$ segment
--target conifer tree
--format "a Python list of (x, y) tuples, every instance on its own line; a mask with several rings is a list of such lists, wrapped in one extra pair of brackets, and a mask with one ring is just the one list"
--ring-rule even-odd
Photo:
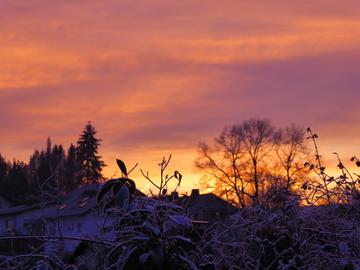
[(18, 197), (22, 195), (20, 194), (24, 194), (29, 191), (28, 190), (27, 169), (27, 165), (23, 162), (15, 160), (14, 160), (9, 170), (9, 191), (13, 196)]
[(80, 183), (78, 182), (77, 173), (79, 169), (76, 156), (76, 147), (72, 144), (71, 144), (68, 150), (67, 155), (65, 162), (63, 180), (63, 187), (66, 192), (68, 192), (78, 187)]
[(92, 124), (88, 122), (79, 138), (77, 142), (77, 149), (76, 153), (77, 157), (77, 161), (80, 167), (80, 170), (78, 176), (81, 184), (86, 184), (99, 182), (99, 181), (102, 176), (102, 169), (106, 164), (101, 160), (101, 156), (98, 155), (98, 148), (102, 140), (95, 137), (97, 132)]
[(2, 194), (6, 193), (8, 186), (8, 174), (10, 167), (5, 158), (0, 154), (0, 194)]
[(6, 177), (8, 169), (8, 165), (4, 157), (3, 158), (1, 154), (0, 155), (0, 179), (4, 179)]
[(39, 150), (35, 149), (34, 153), (30, 156), (29, 164), (28, 169), (28, 180), (31, 191), (36, 193), (36, 191), (38, 187), (37, 181), (38, 177), (38, 171), (40, 163), (40, 154)]

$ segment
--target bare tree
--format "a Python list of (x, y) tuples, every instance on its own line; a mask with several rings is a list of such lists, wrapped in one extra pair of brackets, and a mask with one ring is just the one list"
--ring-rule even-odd
[(215, 180), (214, 186), (215, 188), (215, 192), (224, 197), (226, 196), (228, 200), (241, 207), (245, 206), (247, 200), (251, 199), (252, 195), (246, 192), (247, 182), (243, 175), (246, 165), (246, 161), (244, 161), (244, 152), (241, 137), (237, 130), (236, 126), (225, 127), (220, 136), (215, 138), (212, 146), (204, 142), (200, 143), (198, 148), (199, 156), (195, 163), (196, 167), (202, 170), (209, 177)]
[(278, 159), (279, 164), (280, 168), (280, 173), (279, 177), (285, 180), (283, 187), (289, 193), (293, 192), (293, 188), (295, 184), (298, 184), (303, 181), (310, 172), (305, 168), (303, 164), (303, 160), (306, 160), (309, 156), (309, 151), (307, 147), (305, 135), (305, 129), (292, 124), (292, 125), (286, 127), (277, 131), (275, 137), (275, 152)]
[(214, 145), (210, 146), (205, 143), (199, 143), (199, 157), (196, 161), (196, 166), (205, 172), (209, 176), (215, 180), (215, 190), (220, 195), (225, 196), (242, 207), (246, 205), (250, 202), (254, 204), (259, 204), (260, 176), (264, 170), (259, 168), (259, 163), (261, 163), (272, 147), (274, 142), (274, 129), (268, 120), (251, 119), (245, 121), (241, 124), (225, 128), (221, 134), (214, 141)]
[(254, 184), (254, 193), (252, 197), (254, 204), (260, 204), (259, 195), (260, 182), (259, 171), (260, 173), (259, 166), (260, 164), (271, 150), (274, 144), (274, 128), (268, 119), (250, 119), (243, 122), (243, 123), (235, 128), (240, 137), (241, 137), (244, 149), (249, 156), (250, 162), (250, 172), (252, 180)]

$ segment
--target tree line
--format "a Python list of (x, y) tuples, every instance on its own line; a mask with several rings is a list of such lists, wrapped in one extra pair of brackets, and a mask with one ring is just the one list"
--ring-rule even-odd
[[(194, 165), (204, 173), (204, 180), (201, 184), (203, 188), (211, 188), (213, 192), (230, 202), (240, 207), (276, 204), (293, 200), (311, 205), (317, 204), (350, 203), (356, 198), (360, 198), (360, 176), (349, 172), (336, 152), (340, 174), (336, 177), (328, 175), (316, 142), (318, 135), (308, 128), (307, 130), (294, 124), (281, 128), (275, 127), (268, 119), (248, 119), (241, 123), (225, 127), (219, 135), (211, 142), (201, 142), (198, 146), (198, 156)], [(9, 198), (16, 203), (24, 203), (25, 199), (33, 200), (42, 196), (69, 192), (84, 184), (98, 183), (103, 180), (102, 169), (105, 165), (98, 153), (98, 149), (102, 140), (96, 137), (97, 132), (92, 124), (88, 122), (77, 140), (76, 144), (72, 144), (66, 149), (61, 145), (53, 145), (49, 137), (45, 149), (33, 151), (28, 163), (15, 160), (10, 162), (0, 155), (0, 194)], [(176, 170), (173, 175), (161, 179), (159, 186), (155, 185), (159, 190), (159, 195), (167, 192), (167, 183), (171, 178), (181, 182), (181, 175)], [(171, 155), (168, 160), (164, 159), (160, 164), (162, 177)], [(360, 162), (355, 155), (351, 160), (360, 168)], [(153, 180), (149, 178), (149, 174), (141, 171), (144, 177), (153, 184)], [(308, 144), (309, 140), (313, 142), (315, 152), (310, 150)]]
[(28, 163), (14, 159), (12, 162), (8, 161), (0, 154), (0, 193), (9, 199), (14, 203), (23, 203), (27, 201), (33, 202), (37, 200), (39, 194), (52, 196), (54, 194), (67, 193), (85, 184), (98, 183), (102, 180), (102, 170), (105, 165), (98, 153), (98, 149), (102, 140), (96, 137), (97, 132), (94, 126), (88, 121), (77, 141), (76, 144), (71, 144), (66, 150), (62, 145), (52, 144), (50, 137), (47, 140), (45, 149), (40, 150), (36, 149), (30, 158)]

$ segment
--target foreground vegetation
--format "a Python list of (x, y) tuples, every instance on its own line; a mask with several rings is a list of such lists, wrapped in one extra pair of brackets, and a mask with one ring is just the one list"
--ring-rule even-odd
[[(58, 252), (46, 254), (39, 248), (28, 254), (19, 254), (1, 259), (0, 269), (193, 269), (332, 269), (360, 269), (360, 205), (335, 205), (319, 207), (301, 207), (290, 203), (281, 207), (268, 208), (260, 206), (242, 209), (226, 221), (220, 221), (202, 230), (193, 225), (183, 209), (176, 204), (161, 198), (140, 197), (131, 199), (130, 194), (129, 201), (125, 197), (117, 198), (115, 205), (109, 206), (108, 215), (118, 215), (118, 222), (112, 233), (113, 241), (106, 240), (106, 233), (98, 235), (92, 240), (84, 239), (72, 254), (61, 253), (61, 247)], [(117, 186), (127, 186), (128, 181), (124, 179), (117, 179), (111, 188), (115, 190)], [(59, 247), (67, 240), (66, 235), (56, 240)], [(43, 245), (55, 240), (50, 237)]]
[[(233, 215), (203, 227), (193, 224), (183, 208), (170, 196), (161, 195), (150, 197), (135, 196), (136, 187), (134, 181), (130, 179), (124, 162), (118, 161), (123, 177), (105, 182), (97, 196), (98, 207), (104, 208), (105, 218), (116, 217), (116, 222), (111, 232), (103, 232), (90, 239), (84, 238), (72, 254), (62, 252), (62, 245), (70, 239), (65, 236), (42, 238), (44, 246), (55, 243), (58, 247), (56, 252), (47, 253), (39, 246), (30, 253), (3, 257), (0, 262), (0, 269), (115, 269), (197, 269), (201, 270), (222, 269), (360, 269), (360, 201), (354, 200), (347, 204), (331, 204), (320, 206), (300, 206), (296, 197), (284, 197), (280, 200), (273, 200), (271, 204), (243, 208)], [(182, 177), (176, 172), (173, 179), (177, 181)], [(9, 244), (12, 238), (8, 237)]]

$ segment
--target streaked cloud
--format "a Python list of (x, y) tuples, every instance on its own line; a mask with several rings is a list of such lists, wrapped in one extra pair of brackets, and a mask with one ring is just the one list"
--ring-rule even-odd
[[(152, 1), (70, 1), (58, 0), (49, 2), (42, 0), (17, 1), (3, 0), (0, 4), (0, 93), (1, 135), (0, 151), (10, 158), (27, 159), (33, 149), (43, 146), (47, 136), (51, 136), (55, 142), (65, 144), (75, 141), (83, 126), (89, 120), (93, 121), (103, 139), (102, 154), (108, 164), (106, 175), (111, 176), (116, 169), (113, 160), (119, 156), (131, 163), (141, 162), (142, 166), (155, 170), (157, 161), (172, 151), (177, 168), (183, 171), (188, 187), (200, 177), (193, 167), (197, 141), (213, 138), (225, 125), (238, 122), (249, 117), (270, 117), (277, 126), (293, 122), (316, 129), (320, 134), (324, 144), (336, 146), (336, 151), (351, 155), (358, 136), (357, 122), (359, 115), (357, 103), (360, 96), (357, 86), (359, 85), (360, 5), (357, 1), (340, 1), (294, 2), (279, 0), (264, 3), (237, 1), (215, 1), (199, 2), (189, 1), (171, 2), (162, 0)], [(331, 146), (325, 146), (329, 153)]]

